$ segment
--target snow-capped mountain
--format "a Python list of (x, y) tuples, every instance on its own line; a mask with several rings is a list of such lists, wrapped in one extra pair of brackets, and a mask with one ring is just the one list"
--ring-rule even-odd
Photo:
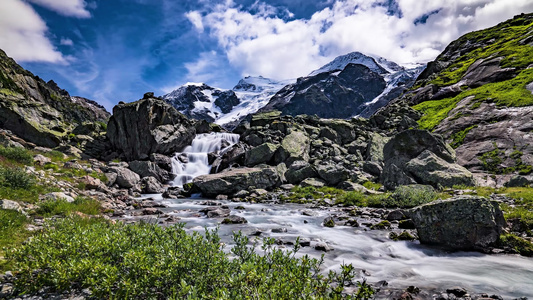
[(238, 84), (231, 90), (225, 90), (211, 87), (202, 83), (188, 83), (170, 93), (163, 96), (163, 98), (181, 112), (186, 115), (193, 118), (206, 120), (221, 125), (231, 128), (232, 124), (236, 124), (245, 117), (256, 112), (267, 104), (271, 97), (285, 86), (294, 82), (296, 80), (277, 81), (262, 77), (263, 76), (255, 77), (248, 76), (240, 80)]
[(164, 99), (186, 115), (193, 118), (206, 120), (230, 129), (234, 128), (244, 118), (259, 111), (266, 111), (274, 109), (280, 110), (285, 114), (316, 114), (322, 117), (339, 118), (347, 118), (355, 116), (368, 117), (391, 100), (400, 95), (411, 86), (424, 67), (407, 69), (381, 57), (365, 55), (359, 52), (353, 52), (336, 58), (308, 76), (292, 80), (278, 81), (262, 77), (244, 77), (232, 90), (225, 90), (208, 86), (202, 83), (189, 83), (168, 94), (164, 95)]

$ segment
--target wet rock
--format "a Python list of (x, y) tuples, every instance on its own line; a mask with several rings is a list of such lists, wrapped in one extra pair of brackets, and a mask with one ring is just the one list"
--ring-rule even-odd
[(141, 210), (142, 215), (152, 215), (163, 214), (159, 209), (155, 208), (145, 208)]
[(163, 192), (162, 197), (164, 198), (171, 199), (176, 199), (185, 197), (181, 194), (182, 190), (180, 187), (175, 186), (173, 187), (168, 187), (167, 190)]
[(389, 212), (386, 217), (387, 220), (390, 221), (397, 221), (402, 220), (406, 218), (402, 210), (395, 210), (390, 212)]
[(401, 232), (403, 233), (397, 234), (396, 232), (392, 232), (389, 234), (389, 238), (395, 241), (412, 241), (416, 239), (416, 238), (406, 231)]
[(273, 234), (274, 233), (285, 233), (287, 232), (287, 228), (285, 227), (281, 227), (279, 228), (274, 228), (271, 230)]
[(323, 242), (320, 242), (316, 243), (314, 248), (319, 251), (328, 252), (333, 250), (327, 243)]
[(214, 197), (220, 194), (231, 195), (243, 190), (247, 190), (251, 186), (264, 189), (271, 189), (280, 185), (281, 185), (280, 175), (275, 168), (265, 167), (260, 168), (243, 168), (226, 170), (222, 173), (199, 176), (193, 180), (193, 185), (199, 189), (204, 196), (209, 197)]
[(227, 217), (229, 216), (231, 212), (230, 209), (218, 208), (214, 209), (207, 212), (207, 217), (210, 218), (218, 218)]
[(488, 200), (482, 197), (462, 196), (458, 196), (447, 200), (440, 200), (414, 208), (408, 212), (416, 227), (421, 243), (440, 245), (448, 248), (460, 250), (477, 250), (484, 249), (496, 243), (506, 224), (505, 220), (497, 202)]
[(226, 218), (222, 221), (222, 224), (244, 224), (249, 222), (244, 218), (239, 216), (232, 215)]
[(152, 153), (150, 156), (150, 161), (154, 163), (160, 168), (169, 172), (172, 172), (172, 159), (168, 156), (156, 153)]
[(399, 223), (399, 228), (402, 229), (416, 229), (414, 222), (410, 219), (406, 219), (408, 220), (401, 220)]
[(174, 179), (175, 175), (167, 171), (160, 168), (156, 163), (149, 161), (133, 161), (129, 163), (129, 169), (133, 171), (138, 174), (141, 178), (148, 177), (152, 177), (156, 178), (160, 183), (166, 183)]
[(328, 218), (324, 219), (323, 224), (325, 227), (329, 227), (331, 228), (335, 227), (335, 222), (333, 218), (331, 217), (326, 217)]
[(468, 292), (465, 288), (461, 287), (453, 287), (448, 289), (445, 291), (449, 294), (451, 294), (457, 297), (461, 297), (465, 296)]
[(155, 177), (146, 177), (141, 180), (142, 192), (142, 193), (149, 194), (157, 194), (162, 193), (166, 190), (164, 188)]
[(309, 247), (311, 243), (310, 239), (308, 238), (300, 238), (299, 241), (299, 245), (303, 247)]

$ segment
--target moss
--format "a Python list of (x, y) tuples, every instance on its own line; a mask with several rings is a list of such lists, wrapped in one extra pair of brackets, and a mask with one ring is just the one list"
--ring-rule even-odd
[(371, 226), (370, 229), (375, 230), (381, 230), (390, 229), (391, 227), (391, 223), (389, 221), (385, 220), (384, 220), (380, 222)]
[(530, 242), (522, 238), (516, 236), (512, 234), (505, 234), (500, 236), (499, 246), (504, 248), (509, 248), (513, 250), (517, 253), (524, 256), (529, 256), (529, 257), (533, 256), (533, 243)]
[(452, 141), (450, 145), (455, 149), (462, 145), (467, 134), (473, 129), (478, 127), (478, 125), (473, 125), (459, 132), (452, 134), (451, 137)]
[(368, 189), (371, 190), (379, 190), (382, 186), (382, 184), (380, 183), (375, 183), (371, 181), (366, 181), (368, 182), (363, 183), (363, 186)]
[(406, 231), (404, 231), (400, 234), (396, 234), (398, 233), (392, 232), (390, 233), (389, 238), (395, 241), (412, 241), (416, 239), (416, 238)]

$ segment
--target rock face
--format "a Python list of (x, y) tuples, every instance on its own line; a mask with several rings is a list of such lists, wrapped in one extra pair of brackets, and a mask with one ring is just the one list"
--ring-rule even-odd
[(107, 136), (114, 149), (121, 152), (125, 159), (129, 161), (134, 160), (147, 160), (152, 153), (157, 153), (169, 155), (178, 152), (191, 143), (195, 135), (196, 131), (193, 123), (171, 106), (163, 101), (158, 99), (148, 97), (136, 102), (125, 104), (120, 104), (114, 107), (113, 111), (113, 115), (110, 120), (108, 126)]
[(106, 122), (110, 114), (102, 107), (95, 102), (84, 98), (70, 96), (66, 91), (61, 89), (52, 81), (47, 83), (21, 67), (0, 49), (0, 128), (8, 129), (25, 140), (38, 145), (51, 148), (56, 147), (62, 142), (66, 142), (70, 133), (79, 125), (83, 123)]
[(408, 130), (398, 134), (387, 143), (384, 147), (384, 153), (385, 161), (381, 180), (385, 187), (389, 189), (393, 189), (400, 185), (413, 184), (427, 184), (436, 187), (441, 186), (450, 187), (454, 185), (461, 185), (474, 186), (475, 182), (472, 175), (469, 171), (455, 163), (456, 159), (454, 150), (440, 137), (423, 130)]
[(221, 173), (199, 176), (193, 180), (193, 185), (207, 197), (212, 197), (223, 194), (224, 195), (232, 195), (242, 190), (247, 190), (251, 187), (262, 189), (270, 189), (281, 185), (280, 175), (275, 168), (266, 167), (262, 168), (248, 168), (230, 169)]
[(461, 196), (446, 200), (440, 200), (414, 208), (409, 213), (416, 227), (421, 243), (443, 246), (449, 248), (457, 250), (482, 250), (496, 243), (506, 224), (502, 213), (497, 202), (478, 197)]
[(467, 34), (448, 45), (435, 61), (429, 63), (427, 68), (419, 77), (415, 85), (420, 87), (402, 97), (403, 106), (409, 105), (426, 114), (421, 120), (421, 125), (425, 128), (439, 134), (456, 149), (459, 164), (475, 173), (480, 182), (500, 187), (508, 180), (509, 174), (526, 175), (533, 172), (533, 139), (531, 122), (533, 118), (533, 96), (528, 89), (533, 81), (529, 54), (531, 49), (533, 14), (522, 14), (490, 28)]

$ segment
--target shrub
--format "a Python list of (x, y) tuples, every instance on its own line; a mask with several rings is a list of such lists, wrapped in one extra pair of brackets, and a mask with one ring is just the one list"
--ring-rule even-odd
[(533, 243), (521, 238), (511, 234), (505, 234), (500, 236), (499, 246), (505, 248), (509, 248), (513, 250), (521, 255), (526, 256), (533, 256)]
[(12, 264), (7, 262), (2, 259), (3, 255), (4, 247), (10, 247), (14, 245), (22, 243), (29, 235), (28, 231), (24, 229), (24, 227), (28, 221), (26, 217), (21, 213), (11, 210), (6, 210), (0, 209), (0, 272), (8, 271), (12, 268)]
[(298, 242), (291, 252), (274, 248), (274, 239), (265, 239), (263, 246), (264, 255), (257, 254), (254, 247), (248, 247), (249, 238), (239, 233), (234, 234), (235, 245), (231, 251), (235, 258), (231, 259), (223, 250), (217, 232), (208, 230), (203, 235), (196, 232), (187, 235), (182, 224), (164, 228), (156, 225), (144, 224), (131, 225), (107, 223), (93, 220), (89, 223), (80, 223), (73, 217), (49, 223), (44, 232), (35, 236), (32, 240), (7, 255), (14, 262), (17, 273), (15, 284), (17, 293), (32, 293), (44, 288), (59, 292), (74, 289), (90, 288), (95, 298), (117, 298), (166, 299), (170, 298), (209, 299), (287, 299), (334, 298), (369, 299), (374, 291), (364, 282), (358, 283), (359, 289), (355, 295), (345, 295), (344, 287), (353, 283), (355, 271), (352, 265), (343, 265), (340, 273), (331, 272), (326, 276), (319, 273), (322, 260), (312, 259), (307, 256), (296, 258), (295, 253), (299, 250)]
[(419, 185), (407, 185), (398, 187), (382, 204), (383, 207), (392, 208), (410, 208), (434, 201), (438, 198), (438, 194), (436, 192), (431, 186)]
[(352, 206), (350, 205), (361, 206), (368, 206), (368, 202), (367, 195), (366, 197), (363, 193), (356, 191), (349, 191), (340, 196), (338, 200), (337, 199), (337, 203), (341, 203), (346, 206)]
[(35, 185), (35, 177), (31, 175), (26, 173), (23, 169), (17, 167), (13, 168), (5, 168), (0, 166), (0, 186), (13, 188), (14, 189), (26, 189), (31, 187)]
[(24, 148), (14, 147), (6, 147), (0, 146), (0, 156), (2, 156), (10, 160), (27, 165), (29, 165), (33, 164), (33, 154), (28, 150)]
[(96, 200), (89, 198), (78, 196), (74, 202), (70, 203), (63, 199), (55, 200), (48, 200), (43, 202), (39, 204), (39, 207), (36, 211), (36, 213), (46, 217), (57, 215), (65, 216), (73, 212), (79, 212), (90, 215), (96, 215), (100, 213), (101, 207), (100, 203)]

